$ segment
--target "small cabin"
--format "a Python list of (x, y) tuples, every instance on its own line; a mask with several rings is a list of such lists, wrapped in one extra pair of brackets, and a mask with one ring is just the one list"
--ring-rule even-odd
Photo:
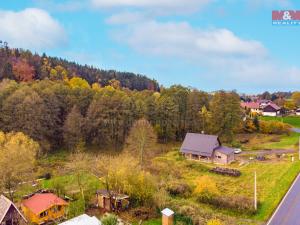
[(27, 224), (27, 220), (25, 218), (19, 210), (12, 201), (11, 201), (7, 198), (5, 196), (1, 195), (0, 198), (0, 225), (23, 225)]
[(35, 224), (43, 224), (49, 222), (57, 222), (63, 220), (65, 217), (66, 209), (68, 205), (68, 203), (64, 200), (52, 193), (36, 193), (22, 201), (21, 206), (23, 212), (28, 221)]
[(121, 211), (126, 210), (129, 206), (129, 196), (123, 194), (119, 194), (115, 192), (111, 191), (103, 190), (99, 190), (96, 192), (97, 202), (97, 206), (106, 211)]

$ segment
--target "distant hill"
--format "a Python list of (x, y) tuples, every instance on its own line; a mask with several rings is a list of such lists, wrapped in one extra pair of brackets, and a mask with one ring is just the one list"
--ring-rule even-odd
[(77, 63), (68, 61), (60, 58), (47, 56), (46, 54), (40, 55), (34, 54), (28, 50), (10, 48), (4, 45), (0, 47), (0, 80), (7, 78), (21, 82), (22, 81), (29, 82), (27, 81), (47, 79), (56, 80), (77, 76), (83, 78), (89, 82), (90, 84), (97, 83), (101, 84), (101, 86), (105, 86), (109, 84), (109, 81), (114, 79), (119, 81), (122, 87), (128, 88), (132, 90), (150, 90), (159, 91), (159, 84), (155, 81), (143, 75), (126, 72), (120, 72), (113, 70), (104, 70), (96, 68), (92, 66), (85, 65), (81, 65)]

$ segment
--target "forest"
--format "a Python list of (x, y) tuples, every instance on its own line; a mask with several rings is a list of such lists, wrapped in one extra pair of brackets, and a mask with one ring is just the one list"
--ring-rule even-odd
[(133, 91), (121, 88), (115, 79), (111, 85), (104, 87), (94, 84), (90, 86), (88, 82), (77, 76), (69, 80), (59, 81), (44, 80), (18, 83), (12, 80), (3, 80), (0, 84), (0, 122), (1, 130), (5, 132), (16, 131), (23, 132), (40, 143), (45, 153), (62, 147), (73, 148), (80, 140), (88, 145), (96, 145), (101, 148), (121, 149), (131, 127), (136, 120), (143, 118), (147, 119), (154, 128), (160, 142), (181, 141), (187, 132), (201, 132), (218, 134), (226, 140), (231, 141), (241, 122), (241, 111), (239, 105), (239, 96), (233, 92), (227, 93), (223, 91), (211, 96), (204, 92), (190, 89), (180, 86), (173, 86), (169, 88), (162, 89), (160, 93), (148, 90), (140, 91)]
[(84, 66), (74, 62), (70, 62), (64, 59), (48, 56), (44, 54), (41, 56), (28, 50), (13, 48), (9, 48), (7, 43), (0, 48), (0, 79), (6, 79), (4, 78), (15, 80), (18, 82), (48, 79), (53, 80), (62, 80), (66, 78), (80, 77), (86, 80), (89, 84), (96, 83), (100, 84), (101, 86), (105, 86), (109, 84), (109, 81), (115, 79), (119, 81), (122, 87), (131, 89), (132, 90), (150, 90), (159, 91), (159, 84), (154, 80), (149, 79), (145, 76), (137, 74), (125, 72), (120, 72), (112, 70), (101, 70), (92, 66), (84, 65)]

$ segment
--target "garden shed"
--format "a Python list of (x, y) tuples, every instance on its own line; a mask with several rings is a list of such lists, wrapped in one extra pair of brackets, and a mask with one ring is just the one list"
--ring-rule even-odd
[(98, 207), (99, 207), (107, 211), (122, 211), (128, 208), (129, 206), (129, 196), (123, 194), (119, 194), (113, 191), (102, 190), (98, 190), (96, 193)]

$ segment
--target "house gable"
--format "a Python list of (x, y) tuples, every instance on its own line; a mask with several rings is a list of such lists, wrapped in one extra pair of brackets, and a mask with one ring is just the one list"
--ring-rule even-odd
[(214, 149), (220, 146), (221, 144), (220, 140), (219, 140), (218, 136), (212, 135), (201, 134), (193, 133), (187, 133), (183, 143), (181, 147), (180, 152), (186, 154), (191, 154), (203, 156), (208, 157), (212, 157)]

